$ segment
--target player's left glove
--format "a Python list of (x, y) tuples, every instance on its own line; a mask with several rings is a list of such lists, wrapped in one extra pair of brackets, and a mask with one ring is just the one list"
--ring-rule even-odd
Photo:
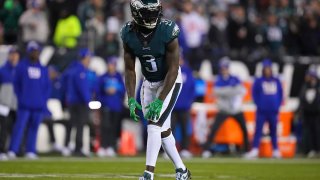
[(156, 99), (151, 103), (147, 106), (146, 105), (147, 113), (145, 117), (147, 119), (151, 121), (156, 123), (159, 120), (161, 111), (163, 105), (163, 101), (157, 98), (158, 99)]
[(142, 109), (140, 104), (133, 98), (129, 98), (128, 103), (129, 108), (130, 112), (130, 116), (134, 121), (138, 122), (139, 118), (139, 117), (136, 113), (136, 109), (142, 110), (140, 109)]

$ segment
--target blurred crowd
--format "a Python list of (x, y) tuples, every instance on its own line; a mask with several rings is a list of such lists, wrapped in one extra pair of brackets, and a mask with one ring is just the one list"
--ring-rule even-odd
[(89, 47), (99, 55), (105, 58), (109, 56), (115, 55), (119, 56), (120, 46), (119, 48), (118, 34), (124, 20), (123, 11), (125, 1), (112, 1), (96, 0), (84, 1), (48, 0), (49, 1), (41, 0), (7, 0), (1, 1), (0, 20), (0, 40), (1, 44), (18, 44), (20, 48), (25, 46), (26, 42), (31, 41), (35, 41), (43, 45), (53, 45), (58, 48), (62, 48), (70, 51), (79, 47)]
[[(0, 70), (0, 122), (1, 128), (0, 159), (14, 158), (22, 152), (30, 159), (37, 159), (36, 140), (39, 126), (43, 121), (48, 126), (52, 148), (66, 156), (74, 155), (84, 157), (89, 156), (82, 151), (83, 143), (83, 126), (90, 125), (91, 151), (95, 151), (99, 157), (116, 156), (121, 130), (122, 119), (127, 118), (127, 109), (123, 106), (125, 97), (125, 89), (121, 72), (117, 72), (116, 67), (121, 55), (121, 44), (119, 40), (119, 32), (123, 23), (130, 20), (130, 12), (127, 0), (81, 0), (77, 1), (65, 0), (3, 0), (0, 5), (0, 43), (6, 45), (15, 45), (10, 50), (7, 60)], [(196, 0), (188, 1), (169, 0), (162, 1), (164, 17), (176, 21), (182, 31), (179, 40), (183, 58), (180, 63), (184, 76), (184, 88), (173, 112), (173, 128), (180, 123), (182, 138), (180, 149), (184, 157), (192, 157), (189, 151), (190, 137), (189, 129), (191, 104), (196, 100), (195, 92), (196, 84), (194, 75), (198, 72), (203, 59), (210, 60), (214, 73), (217, 74), (215, 92), (219, 112), (210, 130), (207, 141), (202, 145), (204, 157), (211, 157), (212, 140), (223, 122), (230, 116), (235, 118), (243, 131), (245, 158), (254, 158), (258, 156), (258, 150), (264, 122), (268, 122), (273, 146), (273, 157), (277, 158), (281, 157), (277, 144), (276, 132), (279, 109), (283, 99), (282, 86), (279, 79), (271, 71), (272, 62), (282, 63), (282, 57), (286, 55), (297, 56), (320, 56), (320, 2), (316, 0)], [(303, 123), (304, 153), (314, 156), (320, 151), (320, 114), (319, 83), (315, 70), (311, 68), (307, 73), (304, 85), (300, 97), (300, 104), (297, 114)], [(242, 61), (250, 67), (263, 60), (263, 70), (262, 77), (256, 79), (252, 90), (255, 104), (258, 108), (257, 124), (251, 152), (244, 118), (241, 108), (244, 89), (241, 81), (229, 72), (230, 61), (225, 57)], [(70, 114), (70, 118), (58, 120), (66, 129), (64, 146), (60, 146), (56, 143), (53, 127), (52, 117), (45, 104), (49, 98), (58, 99), (65, 110)], [(107, 72), (100, 76), (88, 68), (92, 56), (98, 56), (105, 60)], [(42, 66), (39, 61), (39, 54), (44, 46), (54, 46), (55, 50), (48, 66)], [(98, 114), (100, 121), (96, 123), (88, 106), (91, 100), (98, 100), (102, 106)], [(70, 149), (71, 129), (76, 129), (75, 146)], [(95, 144), (98, 138), (99, 144)]]
[[(319, 27), (320, 11), (320, 2), (315, 0), (187, 0), (182, 2), (175, 0), (163, 1), (163, 17), (177, 21), (181, 29), (180, 43), (184, 54), (192, 69), (198, 71), (203, 58), (211, 60), (215, 71), (217, 67), (217, 60), (225, 56), (245, 62), (249, 65), (268, 57), (275, 61), (282, 62), (283, 55), (290, 55), (315, 56), (319, 55), (320, 31)], [(120, 49), (118, 34), (122, 24), (130, 19), (128, 0), (107, 1), (103, 0), (80, 0), (75, 2), (64, 0), (4, 0), (1, 5), (0, 16), (0, 42), (4, 44), (23, 44), (31, 40), (36, 41), (44, 45), (53, 45), (59, 48), (73, 49), (77, 47), (88, 47), (98, 55), (104, 58), (113, 55), (119, 55)]]
[(183, 48), (185, 56), (194, 70), (198, 70), (202, 59), (207, 59), (211, 60), (213, 69), (217, 71), (217, 60), (224, 56), (228, 56), (234, 59), (242, 61), (246, 63), (251, 71), (250, 66), (266, 57), (270, 58), (274, 61), (282, 62), (282, 57), (286, 55), (294, 56), (298, 55), (307, 56), (315, 56), (319, 55), (319, 26), (320, 8), (319, 1), (313, 0), (230, 0), (223, 1), (216, 0), (195, 0), (190, 2), (180, 3), (180, 1), (164, 2), (164, 16), (170, 19), (176, 19), (181, 27), (183, 35), (180, 38), (180, 43)]

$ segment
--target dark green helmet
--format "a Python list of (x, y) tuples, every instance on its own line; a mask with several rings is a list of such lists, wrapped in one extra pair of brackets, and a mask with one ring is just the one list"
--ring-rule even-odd
[(131, 2), (130, 4), (132, 16), (134, 21), (137, 25), (142, 26), (148, 29), (152, 29), (155, 28), (158, 22), (162, 15), (162, 8), (160, 0), (131, 0)]

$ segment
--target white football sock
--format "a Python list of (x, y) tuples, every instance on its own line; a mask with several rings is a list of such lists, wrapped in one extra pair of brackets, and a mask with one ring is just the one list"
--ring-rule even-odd
[(162, 146), (167, 154), (174, 164), (176, 169), (182, 168), (184, 171), (186, 168), (177, 150), (176, 146), (176, 142), (174, 137), (171, 132), (171, 134), (168, 137), (162, 138)]
[(146, 165), (155, 167), (157, 159), (161, 145), (161, 127), (154, 125), (148, 125), (148, 136), (147, 141), (146, 160)]

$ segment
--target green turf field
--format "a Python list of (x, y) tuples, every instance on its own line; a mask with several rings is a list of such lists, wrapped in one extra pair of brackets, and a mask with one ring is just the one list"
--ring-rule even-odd
[[(33, 161), (29, 161), (21, 159), (12, 161), (0, 162), (0, 179), (115, 179), (119, 180), (124, 179), (138, 179), (138, 176), (143, 172), (144, 166), (144, 158), (120, 158), (104, 159), (92, 158), (88, 159), (66, 158), (57, 158), (51, 157)], [(261, 160), (243, 160), (239, 158), (220, 158), (204, 159), (196, 158), (191, 160), (185, 160), (186, 164), (191, 171), (194, 180), (234, 180), (312, 180), (320, 180), (320, 159), (311, 160), (303, 159), (281, 160), (259, 159)], [(159, 159), (157, 166), (155, 180), (175, 179), (173, 165), (167, 160)]]

